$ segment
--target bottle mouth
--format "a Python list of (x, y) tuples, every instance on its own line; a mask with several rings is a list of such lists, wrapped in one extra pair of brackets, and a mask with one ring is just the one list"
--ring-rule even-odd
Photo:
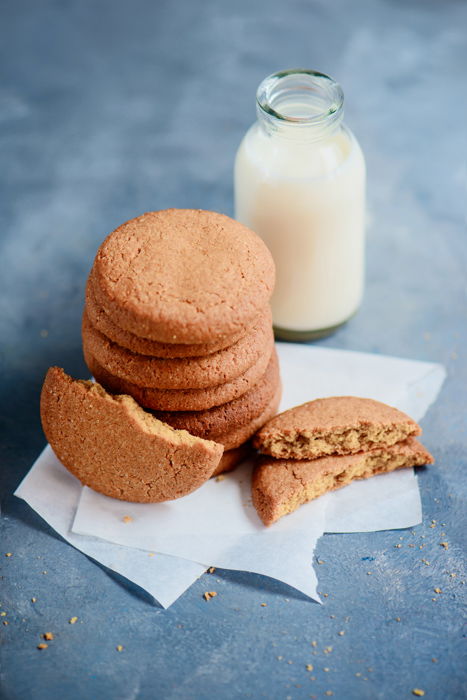
[(302, 125), (328, 125), (342, 119), (343, 113), (344, 94), (342, 88), (334, 79), (327, 75), (316, 71), (305, 69), (291, 69), (272, 74), (263, 80), (258, 88), (256, 96), (258, 111), (263, 115), (278, 120), (283, 123)]

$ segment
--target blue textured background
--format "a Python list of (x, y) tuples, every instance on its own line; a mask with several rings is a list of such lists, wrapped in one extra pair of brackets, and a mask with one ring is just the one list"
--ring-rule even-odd
[[(466, 697), (466, 662), (461, 603), (465, 592), (462, 556), (465, 543), (465, 475), (466, 303), (463, 288), (466, 270), (465, 189), (466, 98), (465, 87), (467, 4), (452, 0), (288, 0), (196, 0), (95, 0), (19, 0), (1, 3), (0, 117), (1, 125), (0, 295), (1, 381), (1, 611), (1, 682), (1, 697), (10, 700), (81, 699), (290, 698), (365, 698), (409, 698), (414, 687), (422, 688), (430, 699)], [(436, 455), (437, 465), (419, 472), (425, 523), (411, 531), (322, 537), (317, 550), (320, 590), (327, 594), (322, 607), (283, 585), (258, 576), (222, 571), (204, 576), (167, 611), (156, 608), (142, 591), (109, 573), (63, 542), (24, 503), (10, 496), (44, 444), (38, 412), (40, 386), (48, 365), (59, 364), (76, 377), (88, 375), (80, 351), (80, 318), (86, 274), (100, 241), (118, 224), (146, 210), (175, 206), (208, 208), (232, 214), (232, 163), (239, 139), (254, 118), (254, 92), (261, 79), (274, 70), (298, 66), (313, 67), (335, 76), (345, 88), (347, 120), (366, 152), (369, 176), (368, 284), (363, 308), (354, 320), (322, 345), (444, 362), (449, 375), (440, 396), (423, 421), (425, 444)], [(44, 631), (56, 634), (46, 651), (35, 649)], [(201, 593), (214, 588), (219, 596), (206, 604)]]

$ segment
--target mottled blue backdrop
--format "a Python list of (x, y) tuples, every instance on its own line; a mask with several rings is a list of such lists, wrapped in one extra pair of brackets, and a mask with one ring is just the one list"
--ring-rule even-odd
[[(464, 584), (466, 434), (465, 430), (466, 342), (465, 122), (467, 103), (465, 87), (467, 4), (459, 0), (235, 0), (112, 0), (5, 0), (1, 3), (0, 92), (1, 206), (0, 210), (1, 482), (2, 489), (0, 611), (1, 697), (7, 700), (86, 700), (276, 698), (410, 699), (414, 688), (425, 690), (426, 699), (465, 698), (465, 638), (461, 627)], [(360, 314), (323, 345), (443, 362), (449, 375), (438, 401), (424, 418), (425, 442), (436, 458), (436, 465), (419, 473), (425, 521), (412, 531), (322, 537), (317, 552), (320, 586), (325, 597), (322, 607), (279, 583), (254, 575), (223, 571), (204, 576), (166, 612), (153, 604), (143, 592), (93, 563), (59, 539), (27, 506), (11, 495), (44, 443), (37, 409), (41, 383), (48, 365), (59, 364), (76, 377), (88, 375), (80, 351), (80, 319), (86, 275), (99, 243), (117, 224), (147, 210), (174, 206), (208, 208), (232, 214), (232, 163), (238, 143), (254, 117), (254, 92), (261, 79), (275, 70), (301, 66), (322, 70), (342, 82), (346, 95), (346, 118), (366, 151), (369, 179), (368, 287)], [(56, 634), (45, 651), (35, 649), (45, 631)], [(215, 589), (219, 595), (206, 604), (201, 593)]]

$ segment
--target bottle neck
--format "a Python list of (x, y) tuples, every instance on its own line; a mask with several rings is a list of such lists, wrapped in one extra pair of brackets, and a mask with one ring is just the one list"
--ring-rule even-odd
[(270, 136), (276, 135), (290, 140), (313, 142), (327, 139), (340, 128), (343, 118), (343, 109), (344, 97), (342, 89), (339, 84), (327, 75), (309, 70), (295, 69), (276, 73), (266, 78), (260, 85), (256, 94), (258, 119), (262, 129)]

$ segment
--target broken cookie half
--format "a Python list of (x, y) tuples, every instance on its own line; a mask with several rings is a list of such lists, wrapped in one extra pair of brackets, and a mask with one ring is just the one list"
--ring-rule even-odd
[(290, 409), (270, 420), (255, 436), (254, 445), (261, 453), (283, 459), (314, 459), (328, 455), (343, 455), (356, 453), (382, 447), (388, 447), (422, 433), (420, 426), (407, 415), (395, 408), (371, 399), (357, 397), (345, 396), (318, 399)]
[(418, 466), (433, 463), (433, 457), (414, 437), (389, 447), (343, 456), (329, 456), (311, 460), (291, 460), (263, 457), (253, 473), (252, 486), (252, 499), (259, 516), (265, 525), (270, 525), (283, 516), (292, 512), (302, 505), (328, 492), (344, 486), (357, 479), (363, 479), (379, 474), (390, 472), (400, 468)]
[(110, 497), (133, 502), (160, 502), (179, 498), (190, 493), (207, 481), (216, 470), (223, 454), (223, 445), (196, 437), (184, 430), (174, 429), (143, 410), (130, 396), (109, 394), (98, 384), (90, 381), (74, 380), (58, 367), (51, 367), (47, 373), (41, 393), (41, 419), (45, 434), (53, 450), (64, 466), (85, 485)]

